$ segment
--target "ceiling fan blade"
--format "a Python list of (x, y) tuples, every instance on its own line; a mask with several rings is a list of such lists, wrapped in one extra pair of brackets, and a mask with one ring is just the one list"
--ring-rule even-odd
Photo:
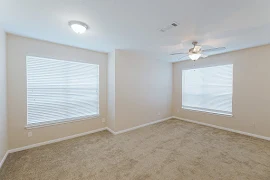
[(186, 55), (181, 57), (179, 60), (183, 60), (182, 59), (189, 56), (188, 54)]
[(206, 52), (217, 51), (224, 50), (227, 48), (225, 47), (218, 47), (220, 48), (215, 48), (203, 50), (201, 51)]
[(204, 54), (202, 54), (201, 57), (204, 58), (208, 57), (208, 55)]
[(184, 54), (188, 54), (186, 53), (173, 53), (169, 55), (175, 55)]

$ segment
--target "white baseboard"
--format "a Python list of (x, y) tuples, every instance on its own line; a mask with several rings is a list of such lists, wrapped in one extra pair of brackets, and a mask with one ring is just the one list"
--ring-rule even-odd
[(30, 149), (32, 148), (41, 146), (50, 144), (66, 140), (71, 139), (78, 137), (84, 136), (90, 134), (106, 130), (106, 128), (102, 128), (98, 129), (82, 133), (69, 136), (65, 137), (52, 140), (39, 143), (26, 146), (22, 147), (9, 150), (8, 153), (12, 153), (24, 150)]
[(137, 126), (123, 130), (117, 131), (116, 132), (111, 129), (107, 127), (107, 130), (114, 134), (115, 135), (127, 132), (140, 128), (154, 124), (168, 120), (174, 118), (172, 117), (169, 117), (162, 119), (151, 122)]
[(223, 130), (232, 132), (240, 134), (249, 136), (257, 138), (266, 140), (270, 141), (270, 137), (263, 136), (250, 133), (237, 130), (232, 129), (219, 126), (210, 124), (197, 121), (183, 118), (178, 117), (174, 116), (173, 117), (173, 118), (181, 120), (188, 122), (194, 123), (202, 125), (211, 127)]
[(12, 153), (29, 149), (37, 147), (54, 143), (66, 140), (75, 138), (98, 132), (105, 130), (107, 130), (113, 134), (115, 135), (123, 133), (134, 130), (140, 128), (150, 125), (165, 121), (170, 119), (173, 117), (170, 117), (166, 118), (159, 120), (144, 124), (138, 126), (123, 130), (119, 131), (116, 132), (107, 127), (94, 130), (78, 134), (77, 134), (70, 136), (65, 137), (52, 140), (43, 142), (30, 145), (13, 149), (8, 150), (7, 152), (1, 161), (0, 165), (0, 169), (3, 164), (5, 160), (9, 153)]
[(102, 131), (107, 130), (113, 134), (115, 135), (127, 132), (140, 128), (154, 124), (168, 120), (173, 118), (176, 119), (182, 120), (184, 121), (198, 124), (215, 128), (232, 132), (257, 138), (258, 138), (270, 141), (270, 137), (263, 136), (245, 132), (228, 128), (223, 127), (206, 123), (201, 122), (193, 120), (183, 118), (175, 117), (177, 116), (174, 116), (170, 117), (155, 121), (137, 126), (127, 129), (119, 131), (116, 132), (111, 129), (107, 127), (94, 130), (82, 133), (57, 139), (39, 143), (26, 146), (9, 150), (7, 151), (5, 155), (2, 159), (0, 163), (0, 168), (1, 168), (9, 153), (12, 153), (37, 147), (54, 143), (83, 136), (94, 133)]
[(1, 168), (4, 163), (4, 162), (6, 159), (9, 153), (9, 152), (8, 150), (0, 162), (0, 170)]
[(106, 127), (107, 131), (108, 131), (113, 134), (116, 135), (116, 132), (111, 129), (108, 127)]

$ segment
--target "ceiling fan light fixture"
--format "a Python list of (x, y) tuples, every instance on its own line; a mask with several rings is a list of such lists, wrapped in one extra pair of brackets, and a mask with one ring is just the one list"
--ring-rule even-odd
[(198, 60), (201, 56), (203, 54), (197, 53), (192, 53), (194, 54), (189, 54), (190, 59), (194, 61)]
[(88, 29), (88, 25), (85, 23), (78, 21), (69, 21), (69, 23), (68, 23), (71, 28), (74, 32), (78, 34), (82, 34), (86, 32), (85, 31)]
[(200, 57), (204, 58), (208, 57), (208, 55), (204, 53), (215, 51), (220, 51), (226, 49), (226, 47), (220, 47), (208, 49), (202, 49), (201, 45), (200, 44), (199, 46), (197, 41), (193, 41), (195, 42), (192, 42), (193, 48), (189, 49), (188, 53), (186, 53), (178, 52), (170, 54), (173, 55), (185, 54), (185, 56), (184, 56), (179, 60), (181, 60), (185, 57), (189, 56), (190, 59), (194, 61), (198, 60)]

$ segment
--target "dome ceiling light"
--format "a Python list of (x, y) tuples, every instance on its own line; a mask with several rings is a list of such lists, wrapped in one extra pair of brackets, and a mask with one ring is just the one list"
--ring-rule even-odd
[(68, 24), (72, 29), (75, 33), (79, 34), (83, 34), (88, 28), (88, 25), (82, 22), (78, 21), (69, 21)]

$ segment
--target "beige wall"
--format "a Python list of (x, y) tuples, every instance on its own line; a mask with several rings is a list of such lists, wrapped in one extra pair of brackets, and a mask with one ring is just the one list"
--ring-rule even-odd
[(107, 74), (108, 76), (107, 80), (108, 84), (107, 89), (107, 95), (108, 103), (107, 101), (108, 106), (107, 111), (107, 125), (111, 130), (115, 130), (115, 51), (114, 51), (108, 54), (108, 70)]
[[(270, 97), (268, 94), (270, 91), (270, 72), (268, 67), (270, 63), (268, 56), (270, 45), (223, 54), (210, 57), (205, 59), (201, 59), (194, 64), (191, 60), (172, 64), (167, 62), (156, 59), (156, 57), (138, 51), (118, 50), (108, 54), (95, 52), (22, 37), (9, 34), (7, 36), (7, 72), (8, 124), (9, 148), (11, 149), (67, 136), (101, 128), (106, 126), (101, 120), (103, 117), (107, 119), (107, 126), (115, 131), (123, 130), (168, 117), (172, 115), (184, 118), (265, 136), (270, 136), (270, 113), (269, 109), (270, 105)], [(88, 62), (100, 65), (100, 118), (92, 119), (28, 130), (24, 129), (27, 121), (26, 96), (26, 68), (25, 61), (26, 55), (36, 56), (67, 60)], [(220, 65), (234, 63), (233, 108), (233, 117), (222, 116), (199, 112), (185, 110), (181, 109), (181, 101), (182, 69), (197, 67), (202, 67)], [(7, 136), (5, 112), (5, 88), (1, 88), (0, 100), (1, 111), (0, 130), (0, 158), (7, 149)], [(1, 40), (0, 65), (1, 71), (1, 86), (5, 87), (5, 42), (5, 33), (1, 32), (0, 40)], [(33, 131), (33, 136), (28, 138), (27, 133)]]
[(122, 50), (116, 50), (115, 55), (115, 67), (116, 71), (115, 78), (115, 130), (117, 131), (122, 130), (172, 116), (171, 115), (171, 105), (172, 83), (172, 64), (165, 61), (158, 60), (153, 56), (141, 52)]
[(1, 29), (0, 30), (0, 163), (5, 154), (8, 149), (8, 141), (7, 124), (6, 105), (6, 36), (5, 32)]
[[(251, 133), (270, 137), (270, 94), (269, 96), (270, 88), (270, 73), (269, 69), (270, 65), (270, 60), (269, 55), (270, 49), (270, 45), (253, 48), (209, 57), (205, 59), (201, 59), (195, 62), (195, 64), (191, 61), (186, 61), (173, 64), (173, 115), (179, 117), (211, 124), (233, 129)], [(184, 110), (181, 107), (182, 95), (181, 97), (182, 75), (182, 69), (193, 68), (193, 64), (196, 67), (214, 66), (223, 64), (233, 64), (233, 76), (233, 117), (229, 117), (199, 112)]]
[[(102, 117), (107, 118), (107, 92), (106, 88), (107, 84), (107, 54), (90, 51), (62, 45), (26, 38), (8, 34), (7, 37), (7, 66), (8, 114), (9, 149), (10, 149), (59, 138), (101, 128), (107, 126), (101, 120)], [(29, 130), (25, 129), (27, 121), (26, 82), (26, 56), (28, 55), (52, 58), (64, 60), (78, 61), (87, 62), (100, 65), (100, 118), (91, 119), (87, 120), (57, 125)], [(33, 136), (28, 139), (27, 132), (32, 130)]]

